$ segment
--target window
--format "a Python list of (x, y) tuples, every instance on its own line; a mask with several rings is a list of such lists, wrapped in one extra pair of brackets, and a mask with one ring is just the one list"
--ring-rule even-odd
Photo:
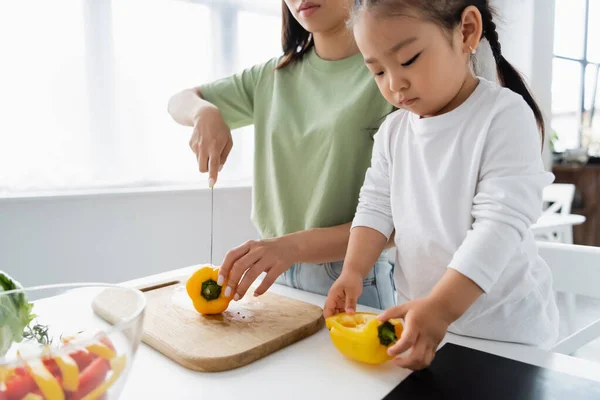
[(592, 155), (600, 156), (600, 92), (599, 87), (600, 49), (600, 0), (556, 0), (555, 19), (555, 34), (552, 91), (552, 128), (556, 134), (555, 151), (560, 151), (581, 147), (587, 147)]
[[(51, 2), (43, 0), (0, 2), (0, 42), (3, 54), (0, 72), (0, 195), (12, 195), (33, 191), (176, 185), (204, 185), (208, 177), (199, 174), (194, 156), (188, 146), (191, 128), (178, 126), (165, 111), (169, 97), (179, 90), (222, 77), (280, 54), (280, 0), (125, 0), (78, 0)], [(221, 184), (249, 182), (252, 175), (253, 149), (252, 126), (234, 131), (234, 148), (220, 178)]]
[(10, 1), (0, 3), (0, 47), (2, 54), (0, 71), (0, 193), (20, 191), (47, 186), (61, 187), (68, 181), (77, 186), (90, 180), (94, 173), (89, 161), (91, 142), (88, 123), (88, 109), (84, 100), (88, 94), (86, 71), (86, 42), (83, 17), (84, 13), (83, 2)]

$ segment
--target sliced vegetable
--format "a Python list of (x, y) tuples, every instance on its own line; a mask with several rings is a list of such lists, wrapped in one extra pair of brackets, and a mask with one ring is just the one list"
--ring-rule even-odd
[(111, 368), (111, 365), (109, 361), (102, 358), (97, 358), (81, 373), (80, 378), (79, 387), (77, 391), (69, 395), (69, 400), (80, 400), (89, 394), (103, 382)]
[(41, 360), (35, 360), (27, 362), (26, 366), (27, 370), (41, 391), (44, 397), (48, 400), (64, 400), (65, 396), (61, 385), (54, 375), (47, 369)]
[(24, 375), (19, 375), (15, 374), (9, 379), (5, 383), (5, 392), (7, 400), (19, 400), (27, 394), (36, 390), (37, 386), (35, 382), (32, 377), (28, 374)]
[(60, 372), (60, 369), (56, 360), (52, 358), (48, 357), (42, 359), (43, 364), (50, 373), (55, 376), (59, 376)]
[(218, 314), (226, 310), (231, 300), (231, 297), (225, 297), (223, 287), (228, 283), (225, 281), (222, 286), (217, 284), (219, 271), (219, 267), (205, 266), (193, 273), (186, 283), (186, 290), (188, 295), (191, 299), (194, 307), (199, 313), (208, 315), (213, 314)]
[(110, 365), (112, 369), (112, 373), (109, 379), (105, 381), (82, 399), (83, 400), (96, 400), (100, 398), (116, 381), (120, 376), (124, 370), (126, 365), (126, 359), (125, 355), (122, 355), (116, 358), (115, 358), (110, 361)]
[(22, 400), (44, 400), (44, 397), (40, 395), (33, 393), (29, 393), (25, 397), (24, 396)]
[(68, 355), (56, 356), (55, 360), (60, 370), (62, 378), (62, 382), (64, 390), (73, 392), (78, 389), (79, 381), (79, 368), (75, 360)]
[[(49, 357), (41, 358), (44, 365), (52, 375), (56, 376), (60, 374), (60, 369), (57, 363), (54, 359)], [(15, 369), (15, 374), (21, 376), (29, 376), (29, 374), (25, 366), (20, 366), (16, 368)]]
[(99, 341), (111, 349), (111, 350), (116, 351), (115, 348), (114, 344), (112, 342), (109, 337), (104, 336), (99, 339)]
[(377, 314), (360, 312), (352, 315), (341, 313), (330, 317), (326, 319), (326, 325), (330, 332), (330, 336), (336, 348), (343, 354), (352, 359), (362, 362), (372, 364), (379, 364), (387, 361), (393, 358), (387, 354), (387, 348), (398, 340), (401, 336), (403, 330), (403, 326), (400, 320), (393, 319), (382, 323), (377, 320)]
[(105, 359), (109, 360), (115, 357), (116, 356), (115, 351), (103, 343), (102, 342), (98, 342), (90, 345), (85, 348), (90, 352), (90, 353), (95, 354)]
[(76, 363), (79, 371), (83, 371), (97, 356), (91, 353), (84, 349), (78, 350), (71, 353), (69, 355)]
[(15, 370), (7, 367), (0, 366), (0, 391), (1, 393), (4, 389), (4, 382), (6, 382), (11, 376), (15, 374)]
[(24, 360), (17, 350), (18, 366), (0, 366), (0, 400), (21, 400), (26, 399), (41, 400), (106, 400), (106, 393), (124, 371), (126, 362), (125, 355), (117, 356), (115, 346), (108, 337), (104, 336), (84, 348), (77, 348), (68, 354), (64, 352), (54, 356), (50, 347), (43, 349), (39, 359), (29, 361), (27, 356)]

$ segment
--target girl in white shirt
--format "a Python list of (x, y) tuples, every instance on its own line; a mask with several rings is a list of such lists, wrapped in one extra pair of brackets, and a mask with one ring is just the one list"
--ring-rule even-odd
[[(399, 110), (389, 115), (376, 135), (371, 164), (364, 181), (341, 276), (331, 288), (324, 308), (326, 317), (341, 312), (354, 312), (364, 277), (393, 233), (396, 247), (395, 280), (400, 306), (389, 308), (378, 317), (383, 321), (392, 318), (404, 318), (405, 329), (400, 340), (389, 348), (389, 355), (408, 354), (393, 360), (399, 366), (416, 370), (428, 366), (446, 332), (494, 340), (509, 341), (548, 347), (558, 338), (558, 312), (553, 294), (550, 270), (540, 257), (530, 227), (542, 213), (542, 189), (553, 181), (553, 175), (544, 170), (541, 154), (544, 132), (542, 115), (521, 77), (502, 55), (488, 0), (357, 0), (351, 23), (358, 46), (384, 97)], [(472, 71), (472, 58), (482, 39), (488, 40), (495, 58), (500, 85), (476, 76)]]

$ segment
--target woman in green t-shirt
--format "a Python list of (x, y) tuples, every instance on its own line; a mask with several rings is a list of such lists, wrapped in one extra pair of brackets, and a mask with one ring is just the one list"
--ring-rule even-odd
[[(169, 101), (169, 112), (177, 123), (194, 127), (189, 146), (197, 156), (200, 172), (209, 172), (209, 186), (213, 187), (233, 145), (230, 129), (254, 124), (255, 143), (252, 220), (261, 235), (261, 240), (248, 242), (228, 252), (222, 264), (219, 285), (229, 276), (225, 294), (239, 300), (263, 271), (267, 274), (253, 294), (261, 295), (275, 282), (324, 295), (341, 273), (349, 237), (350, 226), (358, 203), (359, 192), (370, 163), (374, 133), (392, 108), (381, 95), (358, 50), (351, 33), (345, 26), (353, 0), (284, 0), (282, 42), (284, 55), (252, 67), (232, 76), (175, 94)], [(384, 252), (364, 282), (358, 303), (381, 309), (396, 305), (392, 264)]]

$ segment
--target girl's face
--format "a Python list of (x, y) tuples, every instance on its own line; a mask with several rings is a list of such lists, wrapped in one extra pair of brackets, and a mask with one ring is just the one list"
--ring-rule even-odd
[(468, 61), (469, 54), (468, 45), (463, 44), (463, 31), (459, 28), (449, 34), (436, 24), (427, 21), (418, 15), (382, 16), (366, 9), (359, 14), (354, 25), (355, 39), (367, 66), (372, 73), (381, 92), (388, 102), (399, 108), (408, 110), (423, 117), (438, 115), (448, 111), (448, 107), (457, 96), (470, 73)]
[(344, 26), (349, 16), (353, 0), (284, 0), (291, 13), (304, 29), (312, 33), (324, 33)]

